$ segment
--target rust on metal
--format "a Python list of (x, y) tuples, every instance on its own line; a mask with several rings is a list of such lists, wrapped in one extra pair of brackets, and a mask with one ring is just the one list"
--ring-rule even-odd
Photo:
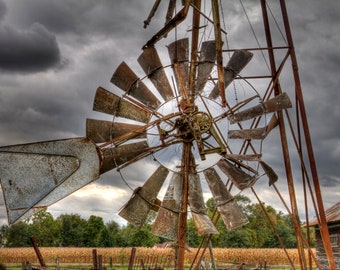
[(160, 101), (156, 97), (138, 77), (128, 65), (123, 61), (117, 68), (111, 78), (111, 82), (125, 92), (138, 100), (150, 108), (155, 109), (160, 105)]
[(214, 168), (209, 168), (204, 171), (205, 177), (211, 191), (215, 200), (216, 205), (217, 209), (221, 216), (224, 223), (228, 230), (231, 230), (238, 227), (245, 225), (249, 222), (242, 210), (232, 196), (219, 176)]
[(189, 182), (188, 201), (190, 206), (191, 212), (195, 226), (197, 230), (198, 235), (204, 235), (217, 234), (219, 233), (208, 215), (206, 210), (201, 186), (200, 179), (198, 174), (189, 174)]
[(129, 222), (133, 224), (138, 227), (141, 227), (145, 221), (150, 211), (155, 208), (153, 206), (156, 202), (157, 196), (169, 172), (164, 166), (160, 166), (150, 177), (142, 187), (136, 189), (133, 195), (124, 207), (120, 210), (118, 214)]
[[(69, 139), (25, 144), (0, 147), (0, 177), (10, 224), (15, 222), (24, 215), (30, 215), (36, 210), (50, 205), (56, 202), (91, 182), (99, 177), (100, 158), (98, 155), (96, 146), (87, 138), (73, 138)], [(32, 171), (32, 165), (36, 168)]]
[(46, 266), (47, 268), (47, 266), (43, 257), (41, 253), (37, 243), (36, 242), (35, 238), (32, 236), (31, 235), (30, 240), (33, 246), (35, 252), (38, 258), (40, 265), (41, 266), (45, 268)]
[[(230, 84), (243, 69), (249, 62), (252, 58), (254, 54), (246, 50), (236, 50), (231, 57), (226, 66), (224, 69), (224, 88), (227, 88)], [(219, 86), (217, 84), (213, 89), (209, 96), (209, 98), (216, 99), (220, 94)]]
[(174, 173), (171, 179), (168, 187), (159, 210), (155, 221), (152, 227), (152, 233), (155, 235), (166, 238), (172, 240), (177, 240), (177, 227), (181, 201), (182, 187), (182, 175), (178, 173)]
[(260, 116), (264, 114), (278, 111), (292, 107), (292, 105), (288, 96), (285, 92), (281, 94), (276, 96), (258, 105), (252, 107), (243, 111), (236, 113), (232, 115), (228, 116), (228, 118), (231, 124), (233, 124), (237, 122), (248, 120), (258, 116)]
[(142, 54), (138, 57), (138, 62), (143, 69), (145, 73), (158, 91), (165, 101), (170, 100), (174, 96), (169, 82), (156, 49), (152, 46), (144, 49)]
[(229, 179), (233, 182), (235, 186), (241, 190), (243, 190), (252, 186), (256, 181), (256, 177), (253, 177), (246, 173), (241, 169), (227, 160), (225, 159), (221, 159), (217, 164), (218, 166), (224, 174), (228, 176)]
[[(86, 121), (86, 136), (90, 139), (96, 143), (102, 143), (118, 137), (129, 132), (131, 132), (141, 127), (140, 125), (129, 124), (121, 122), (114, 122), (102, 120), (92, 119), (87, 118)], [(145, 132), (137, 134), (136, 138), (146, 138), (146, 133)]]
[(278, 176), (275, 172), (268, 164), (263, 161), (261, 161), (259, 162), (265, 173), (269, 179), (269, 186), (273, 185), (278, 180)]
[(133, 120), (142, 122), (147, 123), (151, 115), (151, 113), (127, 101), (107, 90), (101, 87), (99, 87), (96, 92), (93, 106), (93, 110), (100, 112)]
[(141, 141), (141, 142), (126, 144), (116, 147), (111, 147), (105, 148), (101, 150), (102, 152), (103, 159), (102, 164), (100, 170), (100, 174), (102, 174), (117, 167), (118, 166), (123, 164), (135, 158), (139, 155), (143, 153), (149, 149), (149, 147), (146, 141)]
[(228, 133), (228, 138), (233, 139), (240, 139), (249, 140), (253, 139), (257, 140), (261, 140), (265, 139), (272, 129), (274, 129), (279, 123), (277, 118), (274, 114), (269, 123), (266, 127), (258, 128), (247, 129), (233, 130), (229, 130)]
[(221, 98), (221, 105), (226, 108), (227, 102), (226, 104), (225, 88), (225, 84), (223, 64), (222, 47), (223, 46), (221, 32), (220, 18), (219, 11), (219, 7), (218, 0), (213, 0), (211, 1), (212, 5), (212, 9), (214, 25), (214, 29), (216, 44), (216, 59), (217, 65), (218, 81), (216, 86), (218, 89), (219, 94)]
[(153, 46), (154, 44), (164, 37), (173, 29), (182, 22), (184, 21), (187, 16), (187, 14), (189, 10), (191, 0), (184, 0), (184, 7), (159, 31), (143, 46), (143, 49), (147, 47)]
[(212, 40), (203, 42), (202, 43), (200, 54), (197, 71), (197, 77), (196, 88), (195, 93), (198, 94), (202, 92), (208, 80), (216, 61), (216, 42), (215, 40)]
[(187, 90), (189, 78), (189, 71), (188, 67), (189, 55), (189, 38), (180, 39), (168, 45), (168, 51), (175, 77), (176, 82), (179, 89), (180, 93), (183, 97), (188, 96)]

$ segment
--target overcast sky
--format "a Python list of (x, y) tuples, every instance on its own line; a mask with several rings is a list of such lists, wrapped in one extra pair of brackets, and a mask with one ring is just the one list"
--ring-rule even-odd
[[(93, 97), (98, 86), (113, 89), (110, 79), (115, 69), (121, 61), (126, 61), (130, 66), (138, 68), (136, 61), (145, 42), (163, 25), (168, 1), (163, 1), (149, 27), (144, 30), (143, 23), (155, 1), (67, 0), (0, 0), (0, 146), (32, 142), (85, 136), (85, 118), (110, 119), (106, 116), (92, 111)], [(339, 129), (340, 108), (340, 85), (338, 77), (340, 61), (340, 6), (339, 1), (298, 0), (300, 1), (286, 1), (296, 49), (302, 86), (320, 181), (323, 191), (326, 209), (339, 201), (340, 189), (340, 134)], [(116, 213), (132, 193), (116, 171), (112, 171), (102, 176), (99, 180), (52, 206), (48, 209), (56, 216), (65, 213), (76, 213), (87, 219), (91, 214), (101, 216), (107, 221), (113, 220), (123, 222)], [(232, 48), (257, 46), (239, 2), (232, 6), (226, 6), (223, 13), (227, 31), (229, 44)], [(280, 176), (284, 176), (280, 146), (276, 139), (279, 134), (275, 130), (267, 140), (265, 152), (270, 164)], [(126, 177), (134, 188), (143, 183), (156, 167), (147, 160), (133, 166)], [(254, 31), (260, 31), (261, 25), (258, 1), (243, 1), (249, 18), (254, 24)], [(283, 209), (278, 200), (269, 189), (267, 184), (260, 183), (254, 187), (266, 203)], [(6, 223), (6, 213), (3, 201), (0, 201), (0, 224)], [(301, 180), (297, 177), (296, 181), (298, 201), (303, 202)], [(173, 32), (167, 40), (161, 41), (157, 46), (163, 51), (164, 45), (173, 41)], [(278, 11), (277, 1), (268, 1), (274, 14)], [(294, 88), (293, 81), (283, 83), (291, 93)], [(287, 181), (281, 177), (278, 186), (284, 190)], [(188, 29), (191, 22), (184, 22), (183, 28)], [(300, 166), (297, 162), (293, 167), (298, 172)]]

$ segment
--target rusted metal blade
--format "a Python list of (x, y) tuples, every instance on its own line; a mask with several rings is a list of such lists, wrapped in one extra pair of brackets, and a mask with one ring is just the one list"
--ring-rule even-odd
[[(250, 52), (245, 50), (236, 50), (231, 57), (226, 66), (224, 69), (224, 87), (227, 88), (228, 86), (242, 70), (249, 62), (253, 56), (253, 53)], [(216, 85), (212, 91), (209, 96), (209, 98), (215, 99), (220, 95), (218, 85)]]
[(157, 216), (152, 228), (151, 232), (155, 235), (166, 238), (172, 240), (176, 240), (177, 236), (177, 228), (179, 215), (181, 198), (182, 190), (182, 175), (178, 173), (174, 173), (171, 179)]
[(188, 201), (190, 206), (191, 212), (198, 235), (204, 235), (217, 234), (219, 233), (216, 228), (207, 214), (203, 197), (202, 189), (199, 176), (198, 174), (189, 174), (189, 182)]
[(149, 147), (146, 141), (142, 141), (140, 142), (121, 145), (117, 147), (110, 147), (102, 149), (102, 156), (103, 158), (100, 170), (100, 174), (102, 174), (119, 166), (129, 161), (134, 159), (137, 156), (149, 150)]
[(197, 79), (195, 92), (197, 94), (202, 92), (208, 79), (215, 64), (216, 58), (216, 44), (215, 40), (210, 40), (212, 41), (208, 41), (202, 42), (200, 57), (199, 59), (197, 73)]
[(279, 122), (276, 116), (274, 114), (269, 123), (266, 127), (249, 129), (235, 130), (229, 130), (228, 133), (228, 138), (233, 139), (243, 139), (247, 140), (256, 139), (261, 140), (265, 139), (269, 132), (279, 124)]
[(180, 93), (180, 94), (184, 95), (187, 90), (188, 86), (189, 76), (188, 62), (189, 58), (189, 40), (190, 39), (187, 38), (178, 40), (168, 45), (168, 51), (175, 77), (178, 89), (179, 89)]
[(269, 186), (270, 186), (276, 182), (277, 182), (278, 178), (278, 176), (272, 168), (266, 163), (262, 161), (260, 161), (260, 164), (267, 176), (268, 176), (269, 180)]
[(231, 160), (242, 161), (260, 161), (262, 154), (225, 154), (224, 157)]
[(217, 164), (223, 173), (227, 175), (230, 180), (241, 190), (251, 187), (256, 181), (256, 178), (251, 176), (243, 171), (243, 170), (230, 162), (224, 159), (221, 159)]
[[(102, 143), (118, 137), (122, 135), (137, 129), (142, 126), (124, 123), (107, 121), (101, 120), (91, 119), (87, 118), (86, 121), (86, 136), (90, 139), (96, 143)], [(142, 138), (146, 137), (146, 133), (142, 133), (139, 135), (135, 138)]]
[(9, 223), (15, 222), (27, 213), (50, 205), (69, 195), (80, 188), (88, 184), (99, 177), (99, 167), (100, 159), (97, 152), (96, 146), (88, 138), (74, 138), (68, 139), (0, 147), (0, 177), (5, 199), (8, 215)]
[(118, 87), (150, 108), (155, 109), (160, 105), (160, 101), (156, 97), (138, 77), (126, 63), (122, 62), (118, 67), (111, 78), (111, 82)]
[(164, 166), (160, 166), (151, 176), (142, 187), (136, 189), (133, 195), (126, 205), (122, 208), (118, 214), (126, 220), (132, 224), (136, 226), (141, 227), (145, 221), (151, 209), (153, 209), (159, 192), (169, 172)]
[(203, 172), (215, 200), (216, 206), (228, 230), (230, 230), (248, 223), (248, 220), (228, 190), (218, 174), (214, 168), (209, 168)]
[(107, 90), (101, 87), (99, 87), (96, 92), (93, 108), (93, 110), (100, 112), (133, 120), (142, 122), (147, 123), (151, 115), (151, 113), (127, 101)]
[(268, 113), (274, 112), (292, 107), (292, 105), (288, 96), (286, 93), (283, 93), (279, 95), (260, 104), (252, 107), (243, 111), (234, 114), (228, 117), (229, 120), (231, 124), (233, 124), (237, 122), (243, 121)]
[(173, 98), (173, 93), (169, 82), (167, 77), (156, 49), (152, 46), (144, 49), (142, 54), (139, 56), (138, 61), (140, 65), (143, 69), (146, 74), (165, 101), (167, 101)]

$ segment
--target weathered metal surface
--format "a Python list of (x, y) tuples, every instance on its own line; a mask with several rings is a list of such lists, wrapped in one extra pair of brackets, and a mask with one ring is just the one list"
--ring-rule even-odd
[(274, 114), (269, 123), (266, 127), (249, 129), (233, 130), (229, 130), (228, 133), (228, 138), (233, 139), (241, 139), (250, 140), (252, 139), (261, 140), (265, 139), (272, 129), (274, 129), (279, 123), (277, 118)]
[(231, 160), (244, 161), (259, 161), (261, 159), (262, 155), (263, 154), (225, 154), (224, 157)]
[(200, 179), (198, 174), (189, 174), (189, 182), (188, 201), (190, 206), (191, 212), (198, 235), (202, 235), (219, 234), (216, 228), (207, 214), (204, 201)]
[[(224, 69), (224, 88), (227, 88), (228, 86), (243, 69), (249, 62), (252, 58), (254, 54), (250, 52), (245, 50), (236, 50), (231, 57), (226, 66)], [(209, 98), (216, 99), (220, 94), (218, 85), (216, 85), (212, 91), (209, 96)]]
[(228, 117), (229, 120), (231, 124), (233, 124), (237, 122), (248, 120), (253, 118), (264, 114), (278, 111), (292, 107), (292, 105), (288, 96), (286, 93), (281, 93), (283, 94), (278, 95), (273, 98), (266, 101), (262, 103), (245, 110), (238, 113), (236, 113)]
[(204, 171), (207, 182), (215, 200), (217, 209), (221, 216), (223, 221), (229, 231), (233, 229), (244, 225), (248, 223), (248, 220), (235, 200), (228, 190), (218, 174), (214, 168), (210, 168)]
[(99, 167), (100, 161), (96, 147), (93, 143), (86, 138), (74, 138), (68, 139), (0, 147), (0, 176), (8, 214), (9, 223), (14, 223), (21, 217), (26, 214), (32, 213), (36, 209), (48, 206), (69, 195), (80, 188), (88, 184), (99, 177)]
[(143, 69), (146, 74), (165, 101), (172, 99), (174, 95), (173, 94), (172, 89), (169, 82), (164, 70), (160, 59), (156, 49), (152, 46), (153, 47), (148, 47), (144, 49), (142, 54), (138, 57), (138, 62)]
[(269, 179), (269, 186), (270, 186), (276, 182), (277, 182), (278, 178), (278, 176), (272, 168), (266, 163), (262, 161), (260, 161), (260, 164), (265, 173)]
[(182, 175), (178, 173), (174, 173), (171, 179), (157, 216), (152, 228), (152, 233), (155, 235), (166, 238), (172, 240), (176, 240), (177, 236), (177, 230), (179, 214), (181, 201), (182, 187)]
[[(333, 222), (337, 222), (340, 221), (340, 202), (337, 203), (325, 211), (325, 215), (327, 223)], [(312, 219), (308, 224), (308, 226), (313, 226), (318, 225), (318, 219), (316, 218), (314, 219)]]
[[(188, 67), (189, 55), (189, 40), (190, 39), (186, 38), (184, 39), (180, 39), (168, 45), (168, 51), (171, 62), (173, 66), (174, 73), (177, 85), (178, 88), (182, 95), (184, 95), (183, 91), (187, 91), (189, 78), (189, 71)], [(186, 89), (181, 89), (184, 88)]]
[(212, 41), (208, 41), (202, 42), (202, 43), (199, 61), (198, 64), (197, 72), (196, 93), (197, 94), (202, 92), (208, 80), (216, 61), (216, 44), (215, 40), (210, 40)]
[(142, 122), (147, 123), (151, 115), (151, 113), (127, 101), (107, 90), (101, 87), (99, 87), (96, 92), (93, 106), (93, 110), (104, 113), (125, 118)]
[[(141, 127), (140, 125), (136, 125), (124, 123), (107, 121), (94, 119), (89, 119), (89, 117), (86, 121), (86, 136), (90, 139), (96, 143), (102, 143), (118, 137), (122, 135), (137, 129)], [(135, 138), (142, 138), (146, 137), (146, 133), (142, 132)]]
[(102, 149), (102, 153), (103, 159), (102, 164), (100, 170), (100, 174), (102, 174), (119, 166), (135, 158), (142, 153), (148, 151), (149, 147), (146, 141), (141, 141), (141, 142), (126, 144), (116, 147), (110, 147)]
[(155, 96), (124, 61), (117, 68), (112, 77), (111, 82), (118, 87), (147, 106), (155, 110), (160, 104), (160, 102)]
[(124, 207), (120, 210), (118, 214), (129, 222), (136, 226), (141, 227), (145, 221), (150, 211), (155, 203), (158, 194), (169, 172), (164, 166), (160, 166), (150, 177), (145, 183), (143, 187), (137, 188), (131, 198)]
[(221, 171), (228, 176), (228, 177), (235, 185), (237, 187), (241, 190), (243, 190), (250, 187), (255, 183), (257, 177), (253, 177), (246, 173), (241, 169), (225, 159), (221, 159), (217, 164)]

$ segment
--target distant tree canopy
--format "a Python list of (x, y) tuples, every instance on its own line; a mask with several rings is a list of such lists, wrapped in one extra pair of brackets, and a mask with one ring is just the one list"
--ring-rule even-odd
[[(87, 220), (76, 214), (63, 214), (55, 219), (48, 211), (42, 210), (25, 221), (21, 221), (11, 226), (3, 225), (0, 228), (0, 247), (24, 247), (31, 246), (29, 237), (33, 235), (39, 245), (47, 247), (53, 246), (70, 247), (122, 247), (141, 246), (150, 247), (157, 243), (168, 241), (169, 240), (152, 235), (151, 232), (152, 223), (156, 216), (153, 211), (145, 224), (140, 229), (129, 223), (125, 226), (121, 226), (113, 220), (105, 224), (102, 218), (94, 215), (90, 216)], [(237, 248), (274, 248), (281, 247), (279, 242), (260, 204), (253, 204), (248, 197), (241, 195), (235, 197), (250, 222), (247, 225), (230, 231), (228, 231), (220, 218), (216, 224), (219, 234), (212, 237), (212, 243), (213, 247), (217, 247), (226, 248), (230, 247)], [(272, 207), (268, 205), (264, 205), (266, 212), (285, 246), (288, 248), (296, 248), (296, 243), (293, 224), (289, 216), (277, 211)], [(197, 235), (193, 220), (190, 217), (187, 223), (187, 241), (190, 247), (197, 247), (200, 243), (201, 237)], [(215, 201), (211, 198), (206, 203), (206, 207), (210, 216), (213, 212), (215, 207)]]

